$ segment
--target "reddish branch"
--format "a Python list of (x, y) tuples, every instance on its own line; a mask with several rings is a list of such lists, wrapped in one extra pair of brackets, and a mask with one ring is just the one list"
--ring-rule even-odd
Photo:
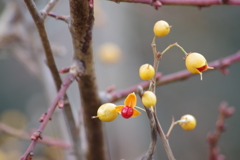
[(109, 1), (113, 1), (117, 3), (124, 2), (132, 3), (136, 3), (149, 4), (155, 6), (157, 8), (162, 6), (163, 5), (188, 5), (192, 6), (207, 7), (213, 5), (240, 5), (240, 1), (238, 0), (111, 0)]
[[(16, 129), (7, 125), (3, 123), (0, 123), (0, 131), (4, 132), (5, 133), (22, 139), (27, 140), (31, 140), (30, 138), (30, 134), (21, 130)], [(39, 140), (40, 143), (47, 144), (47, 145), (60, 147), (64, 149), (68, 149), (72, 147), (71, 144), (60, 140), (54, 139), (51, 137), (44, 136), (44, 139), (40, 140), (42, 139)]]
[[(205, 72), (211, 72), (217, 70), (215, 69), (219, 69), (222, 73), (226, 74), (228, 72), (226, 68), (234, 63), (239, 62), (240, 60), (240, 51), (238, 51), (238, 52), (234, 54), (215, 61), (210, 62), (209, 65), (210, 66), (216, 68), (213, 70), (208, 70)], [(187, 70), (183, 70), (183, 71), (176, 72), (168, 75), (162, 76), (156, 81), (157, 86), (159, 86), (174, 82), (181, 81), (179, 80), (184, 80), (191, 77), (196, 75), (197, 74), (193, 74)], [(110, 102), (114, 102), (125, 97), (130, 93), (134, 91), (136, 91), (138, 86), (142, 86), (145, 90), (149, 85), (149, 82), (146, 82), (146, 81), (122, 90), (109, 93), (108, 97), (108, 101)], [(203, 75), (205, 73), (204, 71)]]
[[(61, 87), (62, 81), (59, 74), (54, 60), (52, 51), (50, 45), (50, 44), (46, 31), (44, 24), (45, 14), (47, 14), (53, 8), (57, 1), (58, 0), (50, 0), (48, 4), (46, 6), (41, 13), (38, 11), (36, 6), (33, 0), (24, 0), (25, 3), (33, 19), (38, 30), (39, 35), (42, 43), (46, 58), (46, 63), (48, 66), (53, 77), (57, 90), (59, 91)], [(67, 127), (68, 125), (71, 136), (72, 140), (74, 143), (73, 147), (75, 155), (79, 160), (81, 156), (80, 149), (80, 138), (78, 132), (78, 128), (77, 128), (70, 104), (69, 103), (65, 105), (64, 110), (64, 114), (66, 117)], [(29, 148), (32, 149), (35, 145), (36, 141), (33, 141), (30, 146)], [(62, 97), (66, 100), (68, 100), (68, 98), (66, 94), (65, 93)], [(25, 156), (31, 151), (28, 149), (29, 152), (24, 154), (26, 155)], [(55, 108), (54, 106), (53, 111)]]
[(68, 16), (62, 15), (58, 15), (54, 13), (50, 12), (48, 13), (47, 14), (47, 15), (54, 18), (58, 20), (61, 20), (67, 23), (69, 23), (70, 19), (70, 17)]
[(207, 140), (209, 144), (209, 153), (208, 160), (224, 160), (225, 158), (225, 156), (220, 154), (219, 152), (219, 148), (218, 148), (217, 144), (221, 135), (225, 130), (225, 119), (228, 118), (234, 114), (235, 110), (235, 108), (233, 107), (228, 107), (228, 104), (226, 102), (222, 102), (220, 105), (219, 110), (219, 114), (218, 119), (216, 123), (216, 127), (214, 132), (208, 134), (207, 136)]
[(55, 99), (48, 110), (47, 113), (44, 118), (41, 124), (37, 130), (31, 137), (31, 141), (32, 140), (28, 148), (24, 154), (20, 159), (23, 160), (25, 160), (33, 150), (38, 140), (38, 139), (42, 139), (41, 135), (46, 126), (54, 111), (57, 106), (59, 101), (63, 98), (69, 86), (75, 78), (76, 77), (72, 74), (69, 74), (66, 79), (64, 83), (63, 82), (62, 87), (59, 91)]

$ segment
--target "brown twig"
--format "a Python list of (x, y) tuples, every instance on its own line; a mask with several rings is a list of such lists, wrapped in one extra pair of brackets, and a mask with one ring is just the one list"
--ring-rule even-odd
[[(150, 126), (151, 134), (151, 141), (149, 145), (149, 147), (147, 153), (140, 159), (143, 160), (152, 160), (153, 158), (154, 152), (156, 147), (157, 141), (157, 133), (156, 124), (152, 110), (149, 108), (144, 106), (148, 117)], [(137, 91), (140, 98), (142, 97), (143, 92), (143, 88), (140, 86), (139, 86)]]
[[(5, 133), (16, 137), (19, 138), (26, 140), (31, 140), (30, 138), (30, 134), (21, 130), (16, 129), (12, 127), (0, 122), (0, 131)], [(39, 142), (45, 144), (52, 146), (56, 146), (64, 149), (69, 149), (73, 146), (69, 143), (65, 142), (64, 141), (52, 138), (53, 137), (44, 136), (44, 139), (39, 139)]]
[(59, 89), (62, 83), (56, 66), (51, 48), (46, 31), (44, 24), (44, 19), (42, 15), (38, 11), (35, 4), (33, 0), (24, 0), (27, 7), (30, 12), (38, 30), (38, 32), (40, 36), (45, 53), (46, 59), (46, 63), (48, 66), (50, 70), (54, 80), (56, 87), (57, 88)]
[(122, 2), (133, 3), (149, 4), (154, 6), (156, 8), (161, 7), (163, 5), (186, 5), (193, 6), (204, 7), (208, 7), (212, 5), (240, 5), (240, 1), (238, 0), (154, 0), (156, 1), (152, 0), (109, 0), (118, 3)]
[(175, 160), (174, 156), (170, 147), (169, 142), (166, 136), (165, 135), (165, 134), (157, 117), (155, 113), (154, 116), (156, 122), (156, 126), (158, 133), (159, 134), (161, 139), (166, 152), (169, 160)]
[[(40, 37), (45, 53), (46, 59), (46, 63), (48, 66), (53, 77), (57, 90), (59, 91), (61, 87), (62, 82), (59, 74), (54, 60), (53, 55), (48, 38), (44, 24), (44, 16), (41, 15), (38, 11), (35, 4), (33, 0), (24, 0), (25, 3), (34, 21), (39, 33)], [(71, 103), (69, 103), (65, 105), (64, 109), (64, 113), (66, 117), (67, 125), (69, 129), (71, 136), (74, 145), (73, 146), (74, 152), (77, 158), (81, 159), (80, 139), (78, 132), (78, 128), (77, 128), (70, 104)], [(45, 7), (45, 11), (47, 12), (51, 10), (54, 5), (51, 4), (50, 7)], [(67, 100), (68, 99), (67, 95), (63, 95), (65, 100)], [(31, 147), (33, 148), (35, 144), (31, 144), (30, 149)], [(52, 2), (51, 0), (50, 3)]]
[(104, 136), (103, 132), (102, 123), (100, 120), (92, 120), (91, 117), (96, 114), (98, 108), (101, 104), (100, 99), (98, 95), (98, 92), (94, 67), (92, 45), (92, 30), (94, 18), (93, 13), (93, 0), (70, 0), (70, 16), (71, 22), (69, 23), (69, 27), (71, 34), (73, 43), (74, 59), (80, 60), (84, 64), (86, 69), (85, 74), (81, 76), (81, 81), (78, 83), (79, 85), (81, 104), (83, 112), (83, 119), (87, 144), (86, 153), (85, 152), (86, 159), (91, 160), (105, 160), (109, 154), (106, 153), (106, 147), (104, 141)]
[[(168, 140), (165, 135), (165, 134), (157, 117), (156, 108), (156, 106), (154, 106), (153, 109), (153, 119), (155, 122), (156, 126), (155, 126), (161, 139), (165, 150), (169, 160), (175, 160), (175, 159), (170, 146)], [(159, 63), (161, 59), (161, 54), (157, 52), (156, 43), (155, 44), (156, 37), (155, 35), (151, 44), (153, 52), (154, 60), (154, 68), (157, 73)], [(155, 75), (149, 87), (150, 90), (155, 93), (157, 80)]]
[[(157, 78), (156, 85), (159, 86), (160, 86), (174, 82), (181, 81), (179, 80), (184, 80), (193, 76), (200, 76), (196, 74), (193, 74), (187, 70), (183, 70), (178, 72), (177, 72), (167, 75), (161, 76), (158, 80)], [(232, 55), (216, 60), (209, 63), (209, 66), (216, 68), (213, 70), (208, 70), (205, 72), (203, 73), (209, 72), (216, 71), (216, 69), (220, 69), (221, 72), (223, 68), (224, 69), (227, 70), (225, 69), (229, 66), (240, 61), (240, 51), (238, 51), (238, 52)], [(114, 102), (119, 100), (125, 97), (130, 93), (134, 91), (136, 91), (138, 86), (142, 86), (145, 90), (149, 85), (149, 82), (148, 82), (145, 81), (138, 84), (122, 90), (112, 92), (108, 94), (107, 95), (109, 102)]]
[(214, 132), (208, 134), (207, 136), (207, 140), (209, 144), (209, 153), (208, 160), (224, 160), (225, 158), (225, 156), (220, 154), (219, 152), (219, 148), (218, 148), (217, 144), (221, 135), (225, 130), (225, 125), (224, 123), (226, 118), (227, 118), (233, 115), (235, 111), (235, 108), (233, 107), (228, 107), (228, 104), (226, 102), (222, 102), (219, 107), (219, 114), (218, 119), (216, 123), (216, 127)]

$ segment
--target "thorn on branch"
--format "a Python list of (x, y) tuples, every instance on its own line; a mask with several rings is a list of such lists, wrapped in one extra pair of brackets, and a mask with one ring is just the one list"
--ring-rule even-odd
[(69, 104), (69, 101), (64, 99), (64, 97), (63, 97), (59, 100), (58, 104), (58, 108), (62, 109), (65, 105)]
[(156, 8), (154, 9), (158, 10), (158, 8), (162, 6), (162, 3), (158, 0), (153, 0), (152, 5)]
[(61, 98), (58, 102), (58, 108), (62, 109), (64, 107), (65, 101), (64, 103), (64, 98)]
[(34, 141), (38, 139), (38, 138), (41, 139), (42, 139), (41, 135), (41, 131), (37, 131), (33, 133), (31, 137), (31, 140), (35, 140)]
[(228, 75), (229, 74), (229, 70), (227, 68), (231, 63), (228, 61), (223, 62), (223, 59), (221, 59), (220, 61), (219, 59), (219, 64), (220, 62), (219, 67), (220, 71), (225, 75)]
[(162, 58), (162, 56), (161, 52), (157, 52), (157, 57), (159, 62)]
[[(32, 160), (32, 158), (34, 154), (35, 153), (31, 152), (27, 155), (26, 160)], [(21, 160), (22, 160), (22, 159), (21, 158)]]
[[(43, 113), (45, 114), (42, 114), (39, 120), (39, 122), (43, 122), (47, 114), (47, 112)], [(52, 120), (50, 116), (49, 120)]]
[(217, 129), (221, 132), (224, 132), (226, 127), (225, 126), (223, 121), (221, 120), (217, 120), (216, 125)]

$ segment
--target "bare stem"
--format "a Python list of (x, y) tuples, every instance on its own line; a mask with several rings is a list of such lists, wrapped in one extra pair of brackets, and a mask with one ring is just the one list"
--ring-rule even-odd
[(217, 145), (218, 142), (221, 135), (225, 130), (225, 119), (233, 115), (235, 111), (235, 108), (233, 107), (229, 107), (227, 103), (226, 102), (222, 102), (219, 107), (219, 114), (218, 119), (216, 125), (215, 131), (207, 135), (207, 140), (209, 144), (209, 153), (208, 160), (219, 160), (221, 156), (221, 160), (224, 156), (219, 153), (220, 150), (219, 149)]
[(177, 46), (185, 55), (189, 54), (179, 45), (177, 44), (179, 43), (175, 43), (170, 45), (161, 53), (161, 56), (167, 51), (171, 48), (175, 46)]
[[(5, 133), (16, 137), (19, 138), (26, 140), (31, 140), (30, 138), (30, 134), (21, 130), (16, 129), (3, 123), (0, 123), (0, 131), (4, 132)], [(44, 136), (44, 139), (39, 139), (39, 142), (47, 145), (59, 147), (64, 149), (68, 149), (72, 147), (73, 146), (69, 143), (65, 142), (64, 141), (52, 138), (53, 137)]]
[(156, 122), (156, 127), (161, 139), (163, 143), (163, 145), (167, 154), (169, 160), (175, 160), (174, 156), (170, 147), (168, 140), (165, 135), (160, 123), (155, 113), (154, 117)]
[(171, 132), (175, 124), (174, 121), (175, 123), (174, 118), (173, 116), (172, 118), (172, 122), (168, 131), (166, 135), (167, 140), (168, 139)]
[(179, 120), (175, 122), (174, 119), (174, 117), (172, 117), (172, 122), (168, 131), (166, 135), (167, 140), (168, 139), (173, 128), (176, 124), (184, 122), (187, 123), (187, 120), (185, 119)]
[(140, 107), (136, 106), (134, 107), (136, 108), (145, 112), (146, 112), (146, 110)]
[(28, 148), (20, 159), (22, 160), (26, 160), (27, 156), (28, 158), (29, 153), (33, 151), (33, 149), (35, 146), (39, 138), (41, 139), (41, 135), (47, 124), (53, 113), (55, 109), (58, 104), (59, 100), (61, 100), (64, 96), (66, 92), (66, 91), (74, 79), (75, 78), (74, 75), (70, 74), (69, 74), (66, 79), (64, 83), (63, 82), (62, 87), (59, 91), (55, 99), (48, 110), (45, 117), (44, 117), (43, 121), (35, 133), (38, 133), (39, 135), (34, 137), (31, 142)]
[[(143, 160), (152, 160), (153, 158), (154, 152), (156, 147), (157, 139), (157, 135), (156, 126), (153, 113), (152, 108), (153, 107), (149, 108), (145, 107), (145, 108), (149, 121), (151, 133), (151, 140), (148, 150), (145, 155), (140, 159)], [(142, 98), (143, 90), (143, 89), (140, 85), (137, 90), (139, 97)]]
[[(151, 44), (153, 53), (154, 61), (154, 66), (153, 66), (155, 70), (155, 72), (157, 72), (159, 63), (159, 58), (157, 56), (157, 51), (155, 42), (156, 38), (156, 37), (155, 35)], [(155, 74), (150, 85), (149, 84), (149, 89), (153, 92), (155, 93), (156, 83), (156, 74)]]
[(47, 15), (54, 18), (58, 20), (61, 20), (67, 23), (69, 23), (70, 19), (70, 16), (60, 15), (54, 14), (56, 13), (49, 12)]
[(150, 108), (146, 108), (146, 110), (148, 117), (150, 125), (151, 135), (151, 141), (147, 152), (143, 158), (141, 159), (144, 160), (152, 160), (153, 158), (154, 152), (156, 147), (157, 141), (157, 133), (156, 126), (153, 113), (151, 109)]

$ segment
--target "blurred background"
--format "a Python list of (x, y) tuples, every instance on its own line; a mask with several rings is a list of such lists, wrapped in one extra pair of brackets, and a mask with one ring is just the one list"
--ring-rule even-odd
[[(95, 58), (95, 66), (99, 90), (104, 90), (110, 86), (115, 85), (117, 90), (129, 87), (142, 81), (138, 75), (138, 70), (141, 65), (147, 63), (153, 64), (151, 44), (153, 37), (153, 24), (159, 20), (165, 20), (172, 26), (170, 35), (156, 39), (157, 51), (163, 51), (168, 45), (177, 42), (188, 52), (198, 52), (204, 55), (209, 62), (236, 53), (240, 48), (240, 11), (239, 6), (214, 6), (202, 8), (187, 6), (164, 6), (156, 10), (150, 5), (123, 3), (119, 4), (103, 0), (95, 2), (95, 24), (93, 32), (93, 43)], [(0, 1), (0, 37), (9, 36), (9, 39), (0, 42), (0, 122), (20, 130), (29, 131), (39, 126), (38, 118), (47, 110), (56, 93), (55, 88), (48, 69), (44, 62), (44, 56), (39, 38), (31, 17), (22, 1)], [(176, 159), (181, 160), (200, 160), (207, 159), (208, 149), (206, 138), (207, 133), (214, 130), (218, 114), (219, 104), (223, 101), (236, 108), (235, 114), (226, 121), (227, 129), (221, 137), (219, 144), (221, 153), (225, 155), (229, 160), (237, 160), (240, 156), (239, 150), (240, 146), (240, 129), (238, 128), (240, 119), (239, 107), (240, 103), (239, 97), (240, 93), (240, 76), (239, 72), (240, 62), (229, 67), (230, 74), (226, 76), (217, 70), (210, 72), (203, 73), (203, 82), (198, 75), (186, 80), (173, 83), (158, 87), (156, 93), (158, 100), (157, 109), (158, 117), (166, 133), (171, 123), (172, 116), (178, 119), (185, 114), (193, 114), (197, 120), (197, 127), (192, 131), (182, 130), (180, 126), (175, 126), (171, 134), (169, 141)], [(135, 118), (124, 119), (120, 116), (112, 122), (105, 123), (107, 142), (109, 146), (111, 160), (134, 160), (145, 154), (150, 142), (150, 131), (149, 124), (146, 114), (142, 112), (142, 115)], [(68, 67), (72, 61), (72, 43), (67, 24), (47, 16), (46, 21), (46, 29), (55, 54), (55, 58), (58, 68)], [(29, 144), (29, 142), (4, 133), (0, 130), (0, 159), (18, 159), (24, 152)], [(175, 46), (165, 54), (159, 66), (159, 71), (165, 75), (185, 69), (184, 54)], [(53, 121), (48, 124), (44, 134), (69, 142), (61, 109), (57, 109), (53, 117)], [(50, 147), (39, 143), (34, 151), (34, 160), (59, 160), (64, 159), (64, 151), (55, 147)], [(68, 95), (77, 118), (80, 105), (79, 94), (77, 84), (73, 83), (68, 91)], [(59, 1), (52, 12), (61, 15), (69, 15), (68, 1)], [(168, 159), (159, 138), (155, 154), (155, 159)], [(43, 8), (48, 0), (36, 1), (39, 10)], [(17, 9), (22, 15), (10, 17)], [(113, 58), (103, 52), (117, 53)], [(4, 26), (8, 21), (13, 25), (9, 27)], [(139, 99), (136, 106), (143, 107)], [(123, 105), (123, 100), (115, 103)], [(13, 36), (17, 33), (22, 39)], [(63, 80), (66, 75), (62, 75)]]

